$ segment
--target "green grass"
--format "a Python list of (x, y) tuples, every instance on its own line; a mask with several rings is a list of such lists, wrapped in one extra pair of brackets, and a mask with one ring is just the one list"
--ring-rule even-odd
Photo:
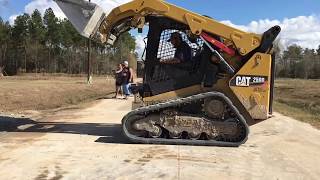
[(289, 116), (301, 121), (309, 123), (318, 128), (320, 128), (320, 80), (313, 80), (291, 79), (277, 79), (275, 85), (275, 97), (274, 110), (285, 115)]

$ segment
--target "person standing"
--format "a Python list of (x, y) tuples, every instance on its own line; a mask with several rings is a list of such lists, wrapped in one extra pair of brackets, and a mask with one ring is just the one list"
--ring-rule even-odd
[(129, 83), (133, 83), (133, 79), (135, 78), (133, 78), (134, 72), (133, 74), (133, 69), (129, 67), (129, 65), (128, 61), (125, 61), (124, 63), (126, 68), (129, 68), (130, 74), (130, 76)]
[(116, 92), (114, 98), (117, 98), (119, 91), (122, 95), (123, 93), (121, 92), (122, 80), (122, 73), (121, 75), (123, 68), (122, 64), (118, 64), (118, 66), (115, 72), (115, 82)]
[(129, 68), (129, 64), (128, 61), (124, 61), (123, 64), (123, 69), (121, 74), (122, 78), (122, 87), (124, 95), (125, 96), (124, 99), (127, 99), (128, 95), (129, 97), (131, 93), (130, 90), (130, 83), (133, 82), (133, 72), (131, 68)]

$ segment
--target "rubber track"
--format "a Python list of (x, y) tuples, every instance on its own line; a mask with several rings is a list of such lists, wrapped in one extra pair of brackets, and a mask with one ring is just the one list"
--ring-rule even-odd
[[(122, 129), (125, 136), (131, 141), (136, 143), (155, 144), (167, 144), (188, 145), (211, 146), (237, 147), (246, 142), (248, 137), (249, 132), (249, 128), (245, 120), (238, 110), (233, 104), (230, 99), (223, 94), (219, 92), (207, 92), (183, 98), (172, 100), (166, 102), (139, 108), (132, 111), (125, 115), (122, 121)], [(126, 127), (127, 121), (129, 122), (131, 117), (135, 115), (139, 115), (144, 114), (150, 112), (159, 111), (164, 108), (174, 107), (195, 101), (203, 99), (210, 97), (219, 97), (225, 100), (225, 101), (237, 116), (241, 123), (243, 123), (246, 131), (245, 138), (238, 142), (230, 142), (211, 140), (200, 140), (178, 139), (152, 138), (148, 138), (140, 137), (130, 134)]]

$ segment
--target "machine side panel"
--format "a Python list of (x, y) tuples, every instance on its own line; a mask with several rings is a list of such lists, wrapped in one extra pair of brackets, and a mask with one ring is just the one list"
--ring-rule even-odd
[(272, 59), (270, 54), (256, 53), (246, 63), (229, 82), (229, 85), (232, 90), (251, 115), (253, 119), (260, 120), (264, 120), (268, 118), (270, 101), (270, 95), (271, 73), (271, 65)]

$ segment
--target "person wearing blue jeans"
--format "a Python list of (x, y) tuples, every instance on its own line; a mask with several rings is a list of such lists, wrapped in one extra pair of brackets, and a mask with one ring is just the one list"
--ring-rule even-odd
[(128, 95), (129, 97), (131, 93), (129, 87), (130, 89), (130, 84), (123, 84), (122, 86), (124, 96), (125, 94), (125, 99), (127, 99)]
[(122, 76), (122, 86), (124, 97), (125, 95), (124, 99), (127, 99), (128, 95), (129, 97), (131, 93), (130, 90), (130, 82), (134, 81), (133, 80), (133, 75), (131, 67), (130, 69), (129, 66), (128, 61), (124, 61), (123, 64), (123, 69), (121, 74)]

